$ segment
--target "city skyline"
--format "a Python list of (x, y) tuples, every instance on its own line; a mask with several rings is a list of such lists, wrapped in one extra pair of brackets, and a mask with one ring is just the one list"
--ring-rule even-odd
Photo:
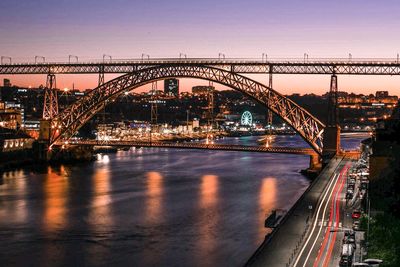
[[(261, 59), (262, 53), (267, 53), (269, 58), (302, 58), (305, 52), (310, 58), (327, 57), (347, 58), (351, 54), (353, 58), (367, 57), (396, 59), (400, 37), (394, 34), (392, 29), (398, 28), (400, 21), (397, 15), (400, 10), (400, 6), (394, 1), (385, 1), (386, 6), (373, 1), (337, 1), (333, 3), (317, 1), (287, 1), (283, 3), (276, 1), (247, 1), (242, 3), (227, 1), (212, 2), (208, 0), (200, 2), (174, 1), (115, 1), (111, 4), (107, 1), (60, 1), (56, 3), (47, 0), (35, 1), (11, 1), (7, 0), (0, 3), (2, 12), (0, 34), (5, 37), (0, 42), (0, 55), (13, 57), (13, 61), (33, 61), (35, 56), (45, 56), (47, 61), (68, 61), (68, 55), (77, 55), (82, 62), (93, 58), (100, 59), (104, 53), (116, 58), (139, 58), (143, 52), (152, 58), (161, 57), (179, 57), (180, 52), (190, 57), (218, 57), (218, 53), (224, 53), (226, 57), (240, 57)], [(400, 95), (400, 78), (395, 76), (375, 77), (359, 76), (355, 77), (339, 76), (339, 89), (361, 93), (371, 93), (377, 90), (388, 90), (391, 94)], [(274, 75), (274, 88), (285, 94), (297, 92), (321, 94), (329, 90), (329, 76), (284, 76)], [(97, 84), (97, 75), (57, 75), (57, 84), (61, 88), (74, 86), (81, 89), (94, 88)], [(21, 77), (7, 75), (0, 78), (9, 78), (21, 86), (36, 86), (45, 83), (45, 75), (36, 75)], [(195, 80), (182, 80), (182, 88), (208, 83)], [(262, 75), (254, 75), (258, 81), (266, 83), (267, 78)]]

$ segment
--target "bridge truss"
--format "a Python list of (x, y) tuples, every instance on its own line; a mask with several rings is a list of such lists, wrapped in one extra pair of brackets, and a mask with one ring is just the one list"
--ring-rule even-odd
[(304, 109), (291, 100), (272, 89), (262, 84), (237, 73), (218, 68), (198, 65), (179, 64), (170, 64), (151, 67), (139, 70), (123, 75), (95, 88), (82, 98), (67, 108), (56, 117), (52, 121), (51, 127), (52, 133), (50, 144), (53, 144), (60, 139), (66, 140), (73, 136), (78, 130), (82, 126), (102, 108), (105, 101), (109, 101), (117, 97), (124, 92), (129, 91), (148, 83), (155, 81), (173, 77), (180, 78), (197, 78), (219, 83), (237, 90), (261, 103), (281, 118), (297, 132), (317, 153), (321, 154), (323, 145), (323, 131), (325, 126), (317, 119)]
[(158, 59), (136, 60), (111, 60), (106, 62), (64, 63), (34, 63), (0, 64), (0, 74), (47, 74), (51, 73), (58, 74), (80, 74), (91, 73), (95, 74), (114, 73), (127, 73), (158, 66), (184, 65), (191, 66), (209, 66), (233, 72), (254, 74), (259, 73), (282, 74), (328, 74), (365, 75), (400, 75), (400, 64), (398, 60), (361, 60), (357, 61), (341, 60), (326, 60), (304, 61), (305, 62), (287, 60), (266, 62), (254, 60), (226, 59), (206, 59), (186, 58), (184, 59)]

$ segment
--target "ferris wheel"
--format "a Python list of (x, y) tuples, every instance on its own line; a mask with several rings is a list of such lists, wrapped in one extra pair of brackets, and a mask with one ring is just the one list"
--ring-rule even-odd
[(245, 113), (244, 111), (241, 117), (241, 125), (250, 126), (252, 125), (253, 120), (252, 115), (249, 111), (245, 111)]

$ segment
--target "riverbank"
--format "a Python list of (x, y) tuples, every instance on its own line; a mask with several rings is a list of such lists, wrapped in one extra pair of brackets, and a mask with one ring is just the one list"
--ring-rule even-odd
[(245, 266), (261, 266), (278, 267), (286, 266), (289, 262), (296, 249), (303, 238), (308, 224), (312, 217), (319, 198), (327, 185), (332, 175), (343, 159), (342, 157), (334, 157), (303, 194), (296, 202), (281, 221), (280, 225), (273, 229), (271, 233), (266, 236), (264, 241), (248, 261)]

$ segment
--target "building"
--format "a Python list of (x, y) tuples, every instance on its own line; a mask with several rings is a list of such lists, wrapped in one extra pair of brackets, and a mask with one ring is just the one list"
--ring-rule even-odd
[(10, 129), (2, 128), (0, 126), (0, 159), (3, 158), (3, 160), (7, 159), (8, 154), (5, 153), (7, 152), (11, 152), (22, 151), (27, 149), (31, 149), (34, 139), (30, 137), (30, 136), (23, 132)]
[(192, 93), (195, 94), (209, 94), (207, 93), (211, 92), (215, 90), (215, 87), (213, 86), (196, 86), (192, 87)]
[(11, 83), (10, 80), (5, 78), (3, 81), (3, 86), (9, 88), (7, 87), (11, 87)]
[(176, 96), (176, 98), (179, 94), (179, 80), (174, 78), (170, 78), (172, 79), (165, 79), (164, 82), (164, 91), (165, 95), (174, 96)]
[(388, 97), (389, 95), (388, 91), (376, 91), (376, 95), (375, 96), (377, 99), (384, 98)]
[(22, 118), (21, 113), (19, 110), (12, 108), (7, 107), (7, 103), (0, 102), (0, 127), (1, 127), (9, 129), (13, 129), (15, 130), (20, 128), (22, 124)]

